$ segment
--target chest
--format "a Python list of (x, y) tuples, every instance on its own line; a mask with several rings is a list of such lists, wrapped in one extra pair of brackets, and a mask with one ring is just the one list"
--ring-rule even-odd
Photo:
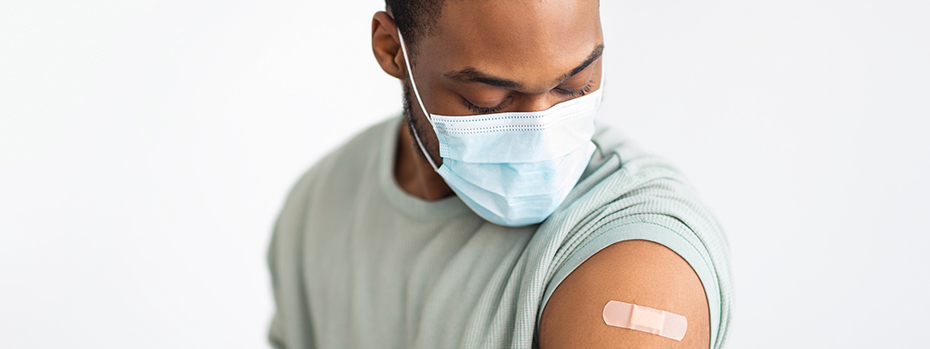
[(465, 333), (486, 323), (510, 306), (508, 298), (502, 296), (511, 281), (511, 277), (533, 232), (534, 228), (516, 229), (499, 227), (470, 215), (459, 217), (443, 222), (422, 223), (394, 215), (375, 215), (360, 219), (345, 219), (343, 224), (326, 223), (308, 226), (303, 244), (303, 277), (317, 340), (326, 347), (458, 347)]

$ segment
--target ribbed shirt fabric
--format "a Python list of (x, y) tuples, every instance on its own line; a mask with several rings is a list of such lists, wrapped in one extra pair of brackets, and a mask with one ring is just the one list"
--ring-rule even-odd
[(592, 255), (615, 242), (638, 239), (660, 243), (682, 256), (698, 274), (707, 295), (711, 324), (711, 348), (723, 348), (731, 313), (732, 297), (728, 247), (722, 229), (678, 172), (661, 159), (641, 152), (615, 132), (600, 126), (593, 140), (597, 148), (582, 178), (559, 209), (541, 224), (517, 228), (502, 227), (479, 218), (456, 195), (430, 203), (403, 193), (392, 176), (401, 117), (396, 117), (369, 128), (318, 162), (294, 187), (276, 223), (268, 255), (277, 309), (268, 336), (275, 348), (536, 348), (539, 320), (549, 296), (566, 276)]

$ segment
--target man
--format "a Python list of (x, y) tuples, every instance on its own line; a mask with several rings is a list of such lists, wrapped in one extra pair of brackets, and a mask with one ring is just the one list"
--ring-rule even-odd
[(270, 328), (270, 341), (279, 348), (720, 348), (729, 324), (731, 298), (726, 240), (719, 227), (678, 173), (660, 160), (637, 151), (610, 130), (595, 127), (593, 117), (601, 98), (603, 41), (597, 0), (387, 0), (387, 11), (375, 13), (372, 23), (372, 47), (379, 66), (404, 85), (405, 114), (372, 127), (321, 160), (296, 184), (277, 222), (268, 257), (278, 309)]

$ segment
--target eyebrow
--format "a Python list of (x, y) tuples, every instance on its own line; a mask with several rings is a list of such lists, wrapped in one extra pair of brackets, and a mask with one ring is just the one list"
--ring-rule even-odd
[[(460, 70), (448, 72), (443, 75), (453, 80), (466, 83), (481, 83), (493, 86), (515, 89), (521, 89), (523, 85), (515, 81), (497, 77), (480, 71), (473, 67), (467, 67)], [(584, 62), (559, 78), (558, 81), (561, 82), (585, 69), (603, 54), (604, 45), (599, 43), (589, 55)]]

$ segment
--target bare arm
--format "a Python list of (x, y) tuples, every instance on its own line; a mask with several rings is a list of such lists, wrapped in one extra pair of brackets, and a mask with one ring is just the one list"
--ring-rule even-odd
[[(545, 307), (540, 326), (539, 341), (541, 349), (589, 348), (709, 348), (710, 334), (709, 309), (703, 287), (697, 275), (687, 262), (677, 254), (664, 246), (649, 241), (633, 240), (616, 243), (598, 252), (579, 266), (556, 288)], [(662, 310), (681, 315), (687, 318), (687, 332), (680, 342), (654, 334), (606, 325), (602, 315), (603, 307), (611, 300), (625, 302)]]

